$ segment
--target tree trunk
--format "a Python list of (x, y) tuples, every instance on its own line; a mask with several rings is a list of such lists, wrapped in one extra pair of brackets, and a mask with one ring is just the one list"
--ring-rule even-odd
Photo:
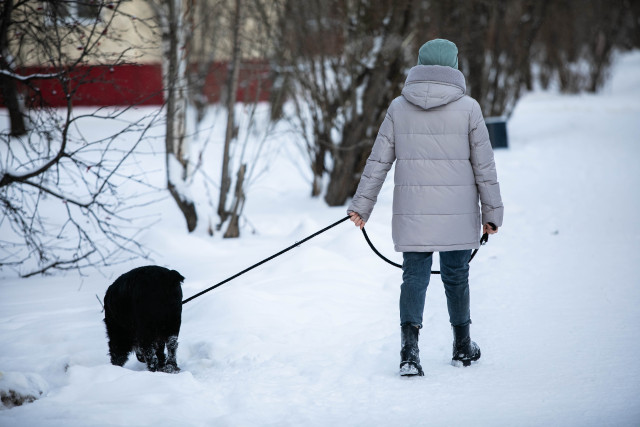
[(343, 133), (343, 141), (351, 141), (355, 142), (348, 148), (333, 153), (334, 165), (330, 175), (330, 179), (325, 197), (326, 203), (330, 206), (340, 206), (344, 204), (348, 198), (354, 194), (358, 184), (363, 167), (359, 168), (366, 143), (368, 154), (372, 145), (370, 141), (367, 141), (364, 120), (356, 123), (351, 123), (346, 126)]
[(194, 202), (185, 194), (187, 188), (189, 143), (186, 133), (188, 101), (187, 90), (187, 82), (186, 31), (182, 7), (182, 0), (169, 0), (163, 7), (164, 16), (160, 16), (163, 29), (163, 41), (165, 53), (163, 64), (165, 80), (166, 100), (166, 129), (165, 144), (166, 150), (167, 184), (169, 190), (185, 218), (189, 232), (195, 231), (197, 223), (197, 215)]
[(357, 99), (358, 90), (353, 87), (350, 101), (352, 105), (361, 105), (361, 111), (355, 110), (352, 119), (344, 125), (340, 145), (332, 150), (334, 163), (326, 193), (325, 200), (329, 206), (341, 206), (355, 193), (361, 174), (374, 141), (377, 131), (388, 107), (395, 96), (399, 95), (400, 86), (405, 77), (403, 47), (405, 39), (399, 35), (406, 33), (412, 22), (413, 1), (394, 3), (387, 17), (383, 33), (381, 34), (383, 47), (376, 56), (374, 65), (365, 69), (356, 82), (362, 89), (361, 100)]
[(486, 36), (487, 24), (490, 18), (488, 7), (486, 3), (480, 0), (472, 1), (471, 10), (473, 12), (468, 14), (467, 30), (467, 37), (460, 49), (464, 51), (468, 62), (468, 69), (464, 71), (469, 78), (468, 81), (467, 94), (480, 102), (486, 115), (486, 102), (483, 104), (486, 99), (487, 75), (488, 75), (485, 65), (485, 60), (487, 48)]
[[(2, 87), (2, 96), (4, 104), (9, 111), (11, 131), (11, 136), (21, 136), (26, 134), (26, 127), (22, 107), (18, 97), (18, 93), (16, 83), (11, 77), (4, 76), (0, 76), (0, 87)], [(0, 67), (4, 70), (11, 70), (11, 66), (9, 62), (8, 28), (11, 21), (11, 16), (13, 8), (13, 0), (5, 0), (2, 10), (0, 29)]]
[(2, 95), (3, 101), (9, 113), (11, 130), (10, 133), (13, 136), (21, 136), (27, 133), (22, 106), (19, 100), (16, 84), (12, 78), (4, 76), (0, 76), (0, 85), (2, 88)]
[(246, 164), (243, 164), (238, 171), (236, 185), (234, 200), (234, 204), (231, 212), (230, 213), (231, 216), (228, 227), (224, 235), (224, 238), (236, 238), (240, 236), (239, 223), (239, 218), (242, 212), (245, 200), (245, 196), (243, 188), (246, 169)]
[(316, 145), (311, 169), (313, 174), (312, 191), (311, 197), (317, 197), (321, 195), (323, 190), (323, 178), (326, 168), (325, 164), (326, 150), (326, 144), (329, 138), (324, 136), (317, 136), (315, 141), (322, 141)]
[(197, 225), (197, 215), (195, 205), (192, 201), (185, 198), (183, 196), (169, 180), (168, 185), (168, 189), (173, 198), (176, 202), (179, 208), (183, 214), (187, 223), (187, 227), (189, 232), (193, 232)]
[(225, 138), (222, 169), (221, 184), (218, 208), (218, 213), (221, 225), (227, 220), (229, 213), (226, 208), (228, 194), (231, 186), (231, 179), (229, 170), (230, 156), (230, 148), (232, 141), (236, 138), (237, 134), (235, 122), (235, 108), (238, 79), (241, 54), (239, 31), (240, 33), (242, 0), (235, 0), (235, 8), (233, 30), (233, 55), (228, 72), (226, 105), (228, 113)]

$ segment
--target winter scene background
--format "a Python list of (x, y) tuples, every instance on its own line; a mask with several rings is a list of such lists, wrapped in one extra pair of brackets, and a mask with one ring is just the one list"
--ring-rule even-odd
[[(504, 228), (481, 249), (471, 265), (472, 337), (482, 346), (482, 359), (470, 368), (458, 369), (449, 365), (451, 337), (441, 279), (432, 277), (420, 345), (425, 377), (407, 380), (397, 377), (400, 338), (398, 321), (399, 271), (376, 258), (352, 223), (343, 223), (298, 248), (185, 305), (178, 352), (179, 374), (150, 373), (133, 356), (123, 369), (109, 364), (101, 307), (96, 298), (124, 271), (149, 262), (139, 260), (93, 271), (21, 278), (3, 270), (0, 291), (0, 391), (36, 396), (35, 402), (0, 411), (1, 426), (332, 425), (637, 425), (640, 421), (640, 368), (635, 360), (640, 349), (640, 255), (639, 186), (640, 128), (640, 51), (617, 56), (610, 80), (600, 94), (571, 96), (539, 91), (522, 98), (508, 123), (509, 149), (494, 150), (506, 210)], [(176, 269), (186, 277), (182, 290), (189, 296), (290, 245), (346, 215), (344, 208), (331, 208), (308, 195), (309, 177), (299, 165), (304, 159), (285, 129), (265, 147), (264, 173), (250, 190), (246, 212), (252, 230), (239, 239), (210, 238), (204, 229), (187, 235), (180, 212), (168, 195), (154, 205), (156, 223), (138, 237), (151, 250), (154, 263)], [(366, 230), (382, 252), (397, 262), (390, 238), (392, 172)], [(162, 156), (142, 156), (134, 166), (162, 178)], [(208, 155), (219, 156), (220, 140), (213, 135)], [(86, 132), (101, 132), (88, 122)]]
[[(640, 426), (640, 310), (640, 167), (640, 9), (636, 2), (581, 1), (371, 2), (256, 0), (69, 2), (4, 2), (0, 8), (0, 206), (0, 426), (433, 426)], [(508, 148), (495, 148), (495, 160), (505, 208), (504, 224), (470, 264), (471, 336), (482, 348), (482, 358), (468, 369), (450, 366), (452, 337), (441, 278), (432, 275), (419, 344), (424, 377), (400, 378), (399, 270), (377, 258), (353, 223), (345, 221), (302, 245), (302, 239), (344, 218), (354, 182), (390, 100), (398, 94), (421, 41), (415, 34), (455, 38), (469, 94), (478, 99), (486, 117), (499, 116), (507, 122)], [(185, 299), (292, 245), (293, 250), (184, 305), (177, 357), (180, 373), (149, 372), (132, 354), (124, 367), (110, 365), (102, 304), (106, 290), (120, 275), (136, 267), (153, 264), (177, 270), (186, 278), (182, 286)], [(377, 249), (397, 263), (402, 259), (391, 242), (392, 169), (366, 228)]]

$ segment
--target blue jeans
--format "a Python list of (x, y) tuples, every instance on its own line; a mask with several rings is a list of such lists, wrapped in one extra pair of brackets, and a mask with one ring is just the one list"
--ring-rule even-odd
[[(439, 252), (440, 262), (441, 278), (444, 284), (448, 310), (451, 324), (455, 326), (462, 326), (470, 323), (469, 272), (469, 261), (472, 250), (459, 250)], [(430, 274), (432, 263), (432, 252), (403, 252), (403, 282), (401, 287), (400, 304), (400, 311), (401, 325), (409, 323), (422, 328), (422, 323), (426, 292), (430, 279)]]

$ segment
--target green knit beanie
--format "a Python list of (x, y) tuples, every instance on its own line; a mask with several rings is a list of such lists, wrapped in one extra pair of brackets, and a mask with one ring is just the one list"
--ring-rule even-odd
[(456, 46), (453, 42), (443, 39), (434, 39), (424, 44), (419, 50), (418, 65), (435, 65), (448, 66), (458, 70), (458, 50)]

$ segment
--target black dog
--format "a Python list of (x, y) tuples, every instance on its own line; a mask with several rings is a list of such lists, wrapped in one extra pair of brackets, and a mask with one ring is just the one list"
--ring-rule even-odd
[[(179, 372), (176, 359), (176, 352), (178, 344), (178, 336), (181, 324), (182, 298), (181, 284), (185, 277), (176, 271), (157, 266), (147, 266), (134, 269), (122, 275), (107, 289), (104, 300), (105, 318), (111, 364), (121, 366), (125, 364), (131, 351), (135, 351), (139, 362), (146, 363), (149, 371)], [(164, 352), (165, 345), (167, 349), (167, 358)]]

